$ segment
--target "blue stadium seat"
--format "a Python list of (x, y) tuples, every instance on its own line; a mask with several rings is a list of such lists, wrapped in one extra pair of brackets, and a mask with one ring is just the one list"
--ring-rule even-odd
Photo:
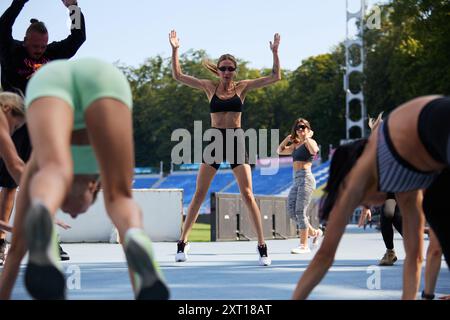
[(133, 189), (147, 189), (152, 187), (159, 179), (160, 178), (146, 178), (148, 177), (143, 178), (136, 176), (133, 182)]
[[(293, 170), (291, 165), (284, 167), (280, 167), (278, 171), (275, 175), (261, 175), (261, 169), (254, 169), (252, 173), (253, 185), (253, 190), (255, 195), (276, 195), (281, 193), (290, 188), (293, 182)], [(185, 209), (189, 206), (195, 192), (197, 176), (199, 172), (195, 171), (196, 172), (178, 173), (170, 175), (158, 186), (158, 189), (170, 189), (175, 188), (184, 190), (183, 205)], [(239, 188), (234, 178), (232, 171), (228, 170), (220, 170), (216, 175), (212, 182), (209, 190), (204, 202), (201, 207), (200, 213), (209, 213), (210, 203), (210, 197), (212, 192), (216, 192), (239, 193)], [(317, 188), (321, 188), (327, 181), (330, 162), (329, 161), (313, 167), (313, 173), (316, 179), (317, 184)], [(157, 178), (153, 179), (146, 178), (135, 181), (134, 186), (139, 186), (143, 185), (147, 188), (151, 184), (155, 184), (158, 180)]]

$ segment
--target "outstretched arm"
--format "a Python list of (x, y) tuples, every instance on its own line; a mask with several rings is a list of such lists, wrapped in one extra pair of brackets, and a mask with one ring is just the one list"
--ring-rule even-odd
[(63, 4), (70, 10), (70, 18), (72, 19), (71, 34), (67, 38), (63, 40), (58, 42), (54, 42), (49, 45), (47, 49), (47, 53), (50, 59), (68, 59), (74, 56), (79, 49), (86, 40), (86, 32), (85, 21), (84, 16), (79, 7), (76, 0), (62, 0)]
[(176, 31), (172, 30), (169, 35), (169, 41), (171, 45), (172, 49), (172, 74), (174, 79), (181, 83), (193, 88), (198, 89), (205, 90), (210, 81), (208, 80), (197, 79), (197, 78), (183, 74), (179, 61), (179, 56), (178, 51), (180, 46)]
[(24, 231), (24, 224), (26, 211), (29, 206), (29, 184), (32, 176), (37, 170), (36, 162), (32, 154), (29, 162), (27, 164), (21, 180), (16, 206), (15, 216), (13, 229), (11, 246), (0, 279), (0, 300), (9, 299), (18, 274), (21, 262), (27, 250)]
[(363, 199), (367, 190), (371, 189), (376, 184), (374, 176), (375, 160), (375, 155), (373, 150), (368, 150), (368, 144), (363, 154), (347, 177), (341, 185), (339, 195), (329, 215), (329, 219), (324, 239), (320, 248), (299, 281), (293, 295), (293, 299), (306, 299), (310, 293), (319, 283), (332, 265), (338, 245), (343, 234), (346, 226), (353, 212)]
[(3, 53), (5, 49), (10, 47), (13, 41), (12, 33), (12, 29), (15, 21), (18, 16), (23, 8), (25, 4), (29, 0), (14, 0), (10, 7), (8, 8), (0, 18), (0, 49)]
[(244, 80), (239, 83), (246, 85), (245, 86), (244, 93), (252, 90), (260, 88), (265, 87), (278, 81), (281, 80), (281, 71), (279, 58), (278, 53), (278, 49), (281, 37), (278, 33), (274, 35), (274, 41), (270, 43), (270, 48), (273, 54), (273, 63), (272, 74), (269, 76), (251, 80)]
[(423, 253), (423, 233), (425, 220), (422, 208), (423, 195), (422, 191), (412, 191), (414, 192), (398, 193), (396, 195), (397, 202), (402, 213), (403, 231), (403, 239), (406, 257), (405, 256), (403, 275), (403, 292), (402, 299), (416, 299), (416, 296), (419, 289), (421, 273), (421, 268), (423, 260), (422, 251)]

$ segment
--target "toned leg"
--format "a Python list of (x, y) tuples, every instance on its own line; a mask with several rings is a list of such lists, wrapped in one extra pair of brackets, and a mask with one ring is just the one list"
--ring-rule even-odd
[(162, 274), (154, 257), (151, 241), (143, 230), (142, 213), (137, 203), (133, 200), (131, 187), (134, 173), (134, 148), (132, 134), (132, 115), (130, 109), (124, 104), (115, 99), (103, 98), (96, 101), (89, 106), (85, 113), (85, 118), (90, 141), (94, 149), (99, 165), (106, 209), (112, 221), (118, 230), (129, 266), (129, 272), (136, 299), (168, 299), (169, 292), (162, 279)]
[(9, 250), (8, 259), (6, 260), (4, 268), (0, 278), (0, 300), (9, 299), (19, 271), (21, 262), (26, 253), (27, 249), (24, 231), (25, 215), (30, 203), (29, 192), (29, 181), (34, 169), (31, 160), (27, 165), (21, 179), (21, 186), (22, 190), (18, 193), (15, 217), (12, 236), (11, 245)]
[(188, 208), (186, 219), (184, 223), (181, 238), (182, 242), (187, 242), (190, 233), (198, 217), (199, 211), (201, 205), (205, 199), (207, 193), (211, 183), (217, 171), (216, 169), (209, 165), (202, 163), (197, 177), (196, 188), (194, 196)]
[(120, 238), (124, 240), (126, 231), (131, 228), (142, 228), (142, 214), (140, 209), (132, 198), (131, 189), (134, 172), (134, 150), (132, 136), (132, 115), (130, 109), (125, 105), (117, 100), (104, 98), (96, 101), (85, 111), (85, 118), (90, 141), (95, 151), (96, 156), (99, 163), (102, 185), (104, 191), (105, 205), (108, 213), (114, 224), (118, 229)]
[(426, 259), (425, 273), (424, 280), (424, 293), (428, 295), (434, 295), (436, 284), (440, 269), (441, 265), (442, 255), (442, 251), (440, 246), (439, 241), (436, 236), (432, 229), (430, 229), (429, 238), (429, 245), (427, 250)]
[(236, 178), (240, 191), (243, 200), (245, 204), (250, 212), (251, 216), (258, 238), (258, 244), (262, 246), (265, 242), (263, 232), (262, 224), (261, 215), (260, 211), (253, 194), (252, 188), (252, 184), (251, 169), (249, 165), (245, 164), (234, 168), (233, 172)]
[(73, 124), (73, 112), (71, 107), (63, 100), (56, 98), (41, 98), (34, 101), (29, 108), (27, 112), (28, 126), (32, 143), (35, 148), (34, 155), (38, 169), (37, 173), (31, 178), (30, 185), (30, 196), (32, 200), (39, 200), (45, 205), (52, 215), (59, 209), (71, 185), (73, 177), (73, 168), (70, 147), (71, 136)]

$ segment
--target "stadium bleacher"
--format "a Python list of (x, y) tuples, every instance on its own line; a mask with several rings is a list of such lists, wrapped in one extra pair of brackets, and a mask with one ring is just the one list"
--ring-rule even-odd
[(149, 189), (153, 187), (160, 179), (160, 177), (159, 176), (155, 177), (155, 176), (150, 177), (142, 176), (136, 176), (133, 182), (133, 189)]
[[(175, 172), (164, 178), (155, 175), (147, 176), (136, 176), (132, 188), (139, 189), (151, 188), (166, 189), (176, 188), (184, 190), (183, 205), (186, 211), (191, 201), (195, 191), (198, 171), (190, 171), (188, 172)], [(252, 173), (254, 195), (273, 195), (286, 194), (286, 191), (290, 189), (293, 181), (293, 176), (292, 165), (281, 166), (275, 175), (262, 175), (260, 168), (255, 168)], [(201, 207), (200, 212), (201, 214), (210, 212), (210, 199), (211, 193), (216, 192), (239, 193), (239, 188), (235, 180), (231, 170), (219, 170), (212, 182), (209, 190), (204, 202)], [(315, 165), (312, 170), (317, 182), (317, 190), (325, 185), (327, 181), (330, 162), (328, 161), (321, 164)]]

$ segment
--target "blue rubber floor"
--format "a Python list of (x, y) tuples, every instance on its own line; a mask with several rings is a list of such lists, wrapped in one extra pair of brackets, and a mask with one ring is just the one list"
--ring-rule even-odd
[[(192, 243), (188, 263), (174, 263), (176, 243), (154, 243), (155, 252), (171, 291), (171, 298), (177, 300), (238, 300), (249, 299), (268, 300), (289, 299), (299, 278), (306, 268), (316, 251), (303, 255), (292, 255), (289, 250), (297, 245), (298, 240), (272, 240), (267, 242), (273, 264), (268, 267), (262, 267), (257, 264), (256, 242)], [(395, 233), (395, 249), (399, 259), (393, 267), (377, 267), (378, 260), (383, 256), (385, 250), (381, 235), (378, 231), (371, 229), (364, 230), (349, 226), (341, 241), (333, 266), (318, 287), (310, 294), (310, 299), (319, 299), (358, 300), (362, 299), (379, 300), (401, 299), (403, 260), (405, 256), (401, 236)], [(129, 299), (133, 298), (124, 255), (120, 245), (110, 244), (63, 244), (63, 248), (70, 254), (71, 260), (63, 263), (67, 277), (68, 299), (97, 299), (102, 300)], [(437, 284), (436, 295), (450, 294), (450, 273), (443, 259)], [(23, 265), (13, 293), (12, 299), (30, 299), (23, 285)], [(429, 241), (425, 240), (425, 251)], [(423, 277), (420, 291), (423, 288)]]

